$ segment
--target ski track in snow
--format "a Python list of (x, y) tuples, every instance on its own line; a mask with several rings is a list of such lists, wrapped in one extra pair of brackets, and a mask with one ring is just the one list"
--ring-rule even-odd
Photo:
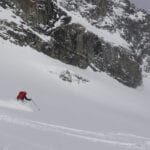
[(60, 133), (67, 136), (71, 136), (75, 138), (77, 138), (91, 142), (96, 142), (114, 145), (114, 146), (118, 146), (121, 148), (125, 148), (135, 150), (149, 150), (150, 148), (150, 138), (140, 137), (142, 136), (137, 136), (132, 134), (116, 133), (106, 133), (108, 134), (94, 132), (90, 131), (77, 129), (73, 128), (68, 128), (68, 127), (51, 124), (42, 122), (29, 120), (25, 119), (17, 118), (6, 115), (0, 115), (0, 121), (26, 127), (29, 127), (37, 130), (44, 131), (55, 132)]

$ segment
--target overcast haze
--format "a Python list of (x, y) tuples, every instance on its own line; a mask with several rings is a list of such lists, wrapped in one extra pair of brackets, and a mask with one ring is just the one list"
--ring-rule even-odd
[(130, 1), (135, 3), (137, 7), (142, 8), (143, 8), (149, 12), (150, 14), (150, 0), (130, 0)]

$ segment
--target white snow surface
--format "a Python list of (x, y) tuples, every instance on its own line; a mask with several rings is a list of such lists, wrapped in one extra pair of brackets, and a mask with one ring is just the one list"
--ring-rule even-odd
[(129, 16), (130, 19), (137, 21), (141, 20), (141, 21), (145, 19), (145, 15), (142, 11), (138, 11), (138, 12)]
[(29, 105), (28, 107), (29, 104), (25, 102), (17, 101), (15, 100), (17, 99), (12, 99), (14, 100), (7, 100), (3, 101), (5, 100), (0, 100), (0, 107), (2, 107), (10, 109), (14, 109), (26, 111), (32, 112), (32, 107), (31, 109)]
[(14, 14), (12, 10), (8, 8), (6, 9), (5, 9), (0, 6), (0, 19), (3, 20), (7, 20), (9, 22), (13, 22), (19, 25), (21, 25), (22, 19)]
[[(91, 150), (150, 150), (150, 134), (149, 130), (150, 124), (150, 103), (149, 99), (150, 95), (150, 78), (149, 74), (144, 80), (143, 86), (136, 89), (129, 88), (119, 83), (104, 73), (94, 72), (89, 68), (84, 70), (68, 65), (62, 63), (34, 50), (29, 47), (20, 47), (13, 44), (0, 38), (0, 69), (1, 67), (0, 77), (0, 149), (5, 150), (70, 150), (84, 150), (82, 149)], [(60, 74), (67, 70), (72, 73), (80, 76), (89, 81), (85, 83), (71, 82), (62, 81), (59, 77)], [(27, 96), (32, 98), (36, 103), (40, 109), (40, 111), (38, 111), (32, 102), (26, 103), (17, 102), (15, 99), (20, 90), (24, 90), (28, 92)]]

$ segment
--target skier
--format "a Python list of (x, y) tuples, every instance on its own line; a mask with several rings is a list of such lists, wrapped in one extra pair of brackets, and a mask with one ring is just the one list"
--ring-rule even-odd
[(26, 94), (27, 96), (27, 92), (23, 91), (20, 91), (17, 97), (18, 102), (20, 99), (23, 103), (24, 100), (31, 101), (33, 99), (27, 98)]

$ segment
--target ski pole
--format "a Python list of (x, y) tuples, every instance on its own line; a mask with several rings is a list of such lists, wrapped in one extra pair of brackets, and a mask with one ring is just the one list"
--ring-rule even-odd
[(33, 99), (32, 102), (38, 110), (39, 112), (40, 110), (40, 109), (34, 101)]

